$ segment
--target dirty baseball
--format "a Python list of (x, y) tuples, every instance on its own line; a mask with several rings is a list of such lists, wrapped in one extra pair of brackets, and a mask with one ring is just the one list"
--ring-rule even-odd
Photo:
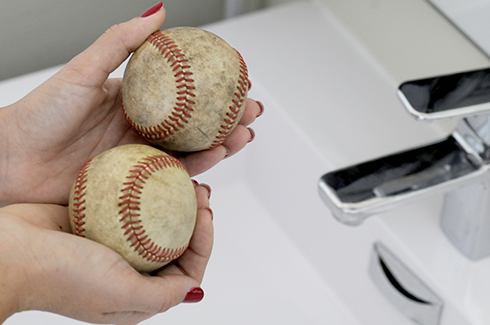
[(250, 85), (247, 67), (241, 55), (225, 41), (213, 33), (197, 28), (183, 27), (154, 32), (135, 52), (127, 64), (123, 80), (122, 98), (124, 115), (133, 129), (151, 143), (163, 149), (182, 152), (191, 152), (209, 149), (220, 145), (237, 125), (243, 113)]
[(141, 272), (150, 272), (159, 268), (182, 255), (189, 243), (196, 221), (197, 205), (194, 187), (185, 167), (175, 158), (155, 148), (144, 145), (124, 145), (108, 150), (88, 161), (81, 169), (71, 191), (69, 203), (69, 214), (72, 230), (75, 234), (98, 242), (117, 252), (137, 270)]

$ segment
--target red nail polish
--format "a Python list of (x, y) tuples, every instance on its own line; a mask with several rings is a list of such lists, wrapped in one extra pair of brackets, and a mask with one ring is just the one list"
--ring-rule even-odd
[(251, 137), (248, 141), (248, 143), (252, 142), (255, 138), (255, 132), (252, 128), (248, 128), (249, 131), (251, 135)]
[(260, 118), (261, 114), (262, 116), (265, 110), (265, 108), (262, 102), (258, 101), (255, 102), (259, 105), (260, 110), (256, 117), (258, 118), (259, 116)]
[(150, 8), (145, 11), (140, 17), (144, 18), (150, 16), (154, 14), (163, 8), (163, 2), (159, 2)]
[(194, 186), (195, 187), (200, 185), (199, 182), (193, 179), (191, 180)]
[(185, 303), (195, 303), (199, 302), (203, 299), (204, 295), (204, 291), (201, 288), (197, 287), (192, 289), (187, 293), (187, 294), (184, 300), (182, 301)]

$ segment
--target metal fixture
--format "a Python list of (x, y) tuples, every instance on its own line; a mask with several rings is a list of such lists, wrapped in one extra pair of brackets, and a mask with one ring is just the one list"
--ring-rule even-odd
[[(319, 184), (320, 194), (337, 219), (347, 224), (358, 225), (368, 216), (392, 209), (434, 193), (446, 193), (441, 222), (444, 231), (457, 248), (470, 258), (476, 260), (490, 255), (490, 114), (490, 60), (484, 53), (426, 1), (380, 0), (374, 5), (370, 2), (356, 2), (352, 0), (330, 0), (325, 4), (375, 61), (392, 82), (394, 96), (398, 96), (405, 109), (418, 120), (458, 120), (452, 128), (453, 132), (445, 139), (429, 142), (421, 147), (327, 173), (321, 177)], [(362, 24), (358, 22), (357, 15), (362, 18)]]
[(391, 303), (407, 317), (420, 325), (439, 325), (444, 303), (433, 291), (382, 243), (375, 243), (370, 262), (369, 273), (375, 284)]
[(334, 216), (344, 223), (354, 225), (359, 224), (369, 216), (434, 193), (446, 193), (441, 222), (442, 227), (448, 237), (458, 249), (470, 258), (476, 260), (490, 255), (490, 116), (479, 113), (490, 110), (490, 69), (485, 69), (404, 83), (400, 86), (398, 94), (410, 113), (419, 119), (436, 119), (468, 116), (461, 118), (456, 129), (450, 137), (438, 143), (385, 157), (325, 174), (321, 179), (319, 184), (321, 196), (333, 212)]

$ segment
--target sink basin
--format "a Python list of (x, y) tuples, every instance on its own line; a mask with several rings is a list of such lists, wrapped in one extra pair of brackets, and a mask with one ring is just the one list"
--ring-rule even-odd
[[(249, 97), (262, 100), (267, 111), (253, 126), (258, 136), (247, 148), (196, 179), (213, 186), (212, 205), (215, 215), (215, 246), (203, 285), (206, 295), (201, 304), (181, 305), (142, 323), (263, 324), (410, 325), (414, 323), (393, 306), (376, 287), (368, 271), (374, 243), (383, 243), (444, 302), (440, 325), (484, 325), (490, 317), (490, 285), (486, 279), (490, 269), (490, 260), (472, 262), (465, 258), (447, 241), (439, 226), (442, 196), (428, 197), (410, 205), (371, 218), (358, 227), (350, 227), (337, 222), (320, 198), (317, 189), (318, 179), (328, 171), (444, 138), (451, 130), (451, 126), (443, 123), (422, 124), (409, 119), (399, 103), (391, 82), (362, 47), (319, 1), (306, 1), (270, 9), (205, 27), (219, 35), (240, 51), (248, 64), (253, 87)], [(0, 106), (10, 104), (60, 68), (54, 68), (0, 83)], [(48, 313), (31, 311), (14, 315), (4, 324), (82, 324), (76, 321)], [(123, 67), (114, 73), (121, 77)]]
[[(344, 325), (360, 325), (336, 295), (330, 286), (327, 278), (320, 274), (281, 225), (281, 217), (290, 218), (289, 214), (275, 217), (260, 196), (262, 191), (275, 183), (271, 176), (261, 180), (256, 176), (262, 174), (263, 167), (270, 168), (271, 160), (276, 160), (271, 154), (261, 155), (269, 142), (257, 139), (248, 149), (224, 161), (213, 170), (197, 177), (198, 181), (212, 185), (212, 207), (214, 211), (215, 246), (203, 285), (206, 295), (204, 300), (198, 304), (177, 306), (169, 311), (147, 320), (142, 324), (182, 323), (219, 324), (322, 324), (327, 320), (333, 324)], [(53, 68), (0, 83), (0, 106), (8, 105), (61, 68)], [(63, 325), (85, 323), (46, 312), (30, 311), (13, 315), (4, 325), (36, 324)], [(262, 139), (266, 139), (270, 124), (277, 133), (287, 133), (287, 124), (275, 124), (275, 115), (280, 114), (271, 103), (267, 108), (269, 112), (253, 126)], [(274, 196), (267, 198), (280, 206), (285, 205), (287, 198)], [(252, 94), (269, 102), (268, 94), (258, 90)], [(114, 74), (121, 75), (122, 68)]]

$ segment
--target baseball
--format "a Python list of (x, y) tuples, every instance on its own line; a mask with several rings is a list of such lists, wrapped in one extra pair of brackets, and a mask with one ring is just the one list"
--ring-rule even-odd
[(69, 217), (73, 233), (100, 243), (117, 252), (137, 270), (141, 272), (150, 272), (159, 268), (182, 255), (189, 243), (196, 221), (197, 205), (194, 187), (185, 167), (175, 158), (155, 148), (144, 145), (124, 145), (108, 150), (88, 161), (81, 169), (70, 193), (69, 206)]
[(183, 27), (154, 32), (143, 45), (135, 51), (128, 63), (124, 72), (122, 93), (123, 111), (131, 127), (150, 142), (163, 149), (182, 152), (192, 152), (212, 148), (221, 144), (237, 125), (243, 113), (250, 84), (247, 67), (241, 55), (221, 38), (210, 32), (196, 28)]

